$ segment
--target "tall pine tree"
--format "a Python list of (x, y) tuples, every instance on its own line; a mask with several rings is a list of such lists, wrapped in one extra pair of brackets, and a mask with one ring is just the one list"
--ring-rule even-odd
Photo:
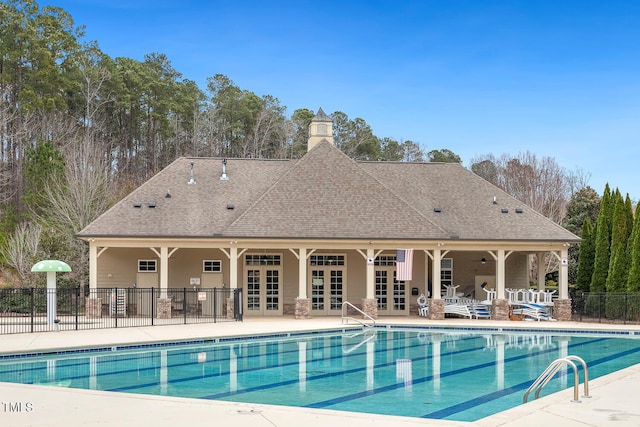
[(590, 292), (606, 292), (606, 282), (609, 269), (610, 253), (610, 227), (612, 214), (611, 209), (611, 200), (612, 196), (607, 182), (601, 201), (600, 209), (596, 226), (595, 252), (594, 261), (594, 269), (590, 286)]
[(588, 315), (599, 317), (603, 314), (604, 308), (604, 299), (599, 294), (606, 292), (606, 282), (609, 269), (610, 253), (610, 226), (612, 213), (610, 201), (612, 197), (608, 183), (607, 183), (602, 197), (596, 227), (595, 248), (593, 272), (590, 287), (590, 294), (586, 303), (587, 305), (586, 310)]
[(582, 241), (579, 246), (579, 250), (576, 285), (579, 290), (585, 292), (589, 291), (593, 271), (595, 254), (595, 243), (596, 231), (589, 217), (585, 217), (582, 228)]
[(626, 291), (626, 286), (628, 271), (627, 243), (629, 239), (629, 224), (628, 222), (630, 205), (626, 204), (617, 188), (613, 197), (614, 203), (614, 210), (612, 226), (611, 247), (611, 255), (606, 283), (607, 300), (606, 305), (606, 312), (607, 318), (614, 319), (622, 318), (624, 311), (624, 304), (621, 304), (620, 296), (614, 294)]
[(634, 220), (634, 224), (629, 242), (629, 247), (630, 257), (629, 261), (630, 267), (626, 287), (627, 292), (640, 292), (640, 214), (638, 213), (636, 207), (636, 212)]

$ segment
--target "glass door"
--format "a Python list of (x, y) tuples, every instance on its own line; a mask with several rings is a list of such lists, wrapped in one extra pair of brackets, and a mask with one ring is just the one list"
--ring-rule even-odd
[(281, 286), (281, 280), (282, 272), (280, 255), (245, 255), (246, 302), (245, 313), (248, 315), (282, 315)]
[(309, 293), (311, 300), (311, 309), (313, 314), (318, 315), (340, 314), (344, 300), (345, 282), (344, 278), (346, 274), (345, 257), (342, 255), (312, 255), (310, 258), (310, 286)]
[(375, 268), (375, 296), (377, 300), (378, 315), (404, 315), (408, 314), (408, 305), (406, 299), (406, 285), (405, 281), (396, 281), (395, 256), (389, 256), (383, 255), (377, 257), (374, 262)]

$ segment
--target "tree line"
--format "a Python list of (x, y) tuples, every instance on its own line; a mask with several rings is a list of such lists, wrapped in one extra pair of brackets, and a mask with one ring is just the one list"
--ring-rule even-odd
[[(205, 89), (184, 77), (163, 53), (149, 53), (140, 61), (124, 57), (111, 58), (100, 49), (97, 41), (85, 41), (83, 27), (76, 26), (70, 14), (59, 7), (41, 6), (34, 0), (6, 0), (0, 4), (0, 262), (5, 280), (14, 285), (33, 282), (28, 269), (40, 258), (62, 258), (74, 266), (74, 273), (67, 276), (77, 284), (86, 281), (88, 266), (87, 246), (75, 238), (76, 233), (116, 202), (180, 156), (300, 159), (306, 152), (309, 125), (315, 114), (311, 108), (297, 108), (290, 114), (276, 96), (258, 94), (238, 86), (226, 75), (218, 73), (208, 77)], [(582, 232), (571, 228), (584, 214), (573, 200), (587, 190), (585, 173), (566, 171), (550, 157), (540, 158), (528, 152), (498, 157), (488, 154), (471, 160), (471, 170), (509, 193), (527, 205), (577, 234)], [(345, 112), (332, 112), (335, 145), (351, 158), (358, 160), (420, 162), (462, 162), (459, 156), (449, 149), (426, 150), (417, 142), (377, 136), (363, 118), (350, 118)], [(556, 268), (550, 260), (547, 271)], [(577, 249), (571, 252), (577, 263)]]

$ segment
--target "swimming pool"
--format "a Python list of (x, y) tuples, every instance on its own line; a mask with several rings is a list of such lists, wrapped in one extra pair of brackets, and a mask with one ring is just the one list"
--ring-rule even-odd
[[(569, 333), (554, 331), (527, 332), (492, 328), (460, 330), (437, 328), (394, 328), (357, 329), (201, 340), (177, 343), (144, 344), (15, 356), (0, 356), (0, 381), (39, 384), (51, 384), (77, 388), (319, 408), (381, 414), (466, 421), (473, 421), (520, 404), (525, 390), (552, 360), (572, 354), (582, 357), (589, 364), (590, 379), (636, 364), (640, 353), (640, 336), (635, 334)], [(542, 394), (546, 395), (572, 385), (572, 376), (562, 375), (547, 385)]]

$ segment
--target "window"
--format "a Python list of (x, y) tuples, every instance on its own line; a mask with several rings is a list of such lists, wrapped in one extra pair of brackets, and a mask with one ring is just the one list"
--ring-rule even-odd
[(246, 255), (245, 260), (246, 265), (251, 266), (277, 266), (281, 265), (281, 255), (273, 255), (265, 254), (263, 255)]
[(218, 273), (222, 271), (221, 268), (221, 261), (219, 260), (204, 260), (203, 263), (203, 272), (216, 272)]
[(345, 256), (341, 255), (312, 255), (310, 258), (310, 266), (345, 266)]
[(374, 264), (376, 266), (395, 266), (396, 261), (396, 257), (394, 254), (393, 256), (387, 255), (380, 255), (375, 259)]
[(327, 125), (325, 124), (318, 124), (317, 127), (317, 131), (318, 135), (327, 135)]
[(157, 264), (156, 260), (138, 260), (138, 272), (156, 272), (157, 270)]

